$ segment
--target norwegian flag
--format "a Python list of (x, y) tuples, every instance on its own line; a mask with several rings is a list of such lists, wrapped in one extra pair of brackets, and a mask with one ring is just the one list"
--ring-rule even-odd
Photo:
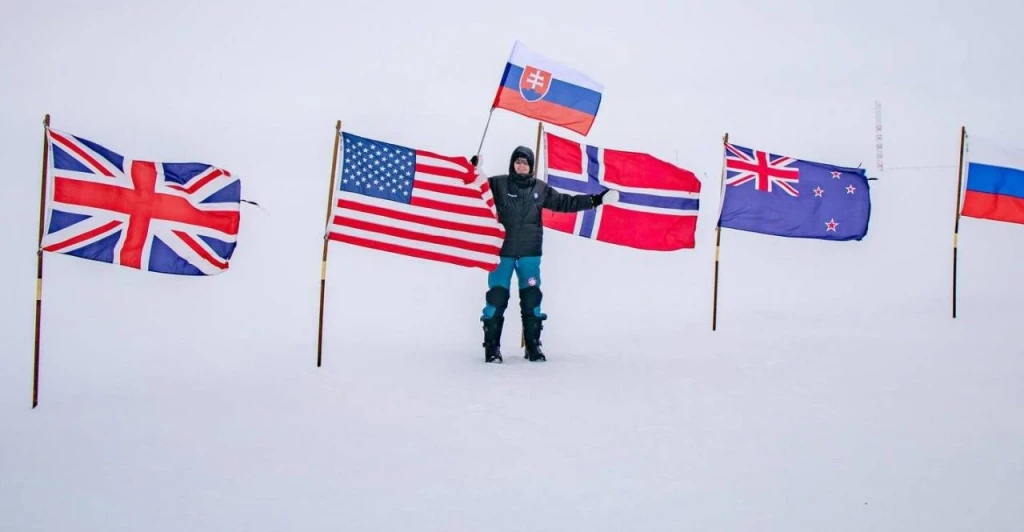
[(219, 274), (227, 269), (236, 245), (239, 225), (240, 181), (225, 170), (204, 163), (170, 163), (132, 160), (94, 142), (61, 131), (47, 129), (47, 140), (49, 161), (45, 229), (41, 250), (159, 273), (198, 276)]
[(576, 213), (543, 212), (544, 227), (586, 238), (643, 250), (668, 251), (694, 247), (701, 183), (694, 173), (647, 154), (606, 148), (583, 144), (545, 132), (547, 161), (547, 183), (558, 191), (573, 194), (596, 194), (610, 187), (620, 192), (619, 202)]

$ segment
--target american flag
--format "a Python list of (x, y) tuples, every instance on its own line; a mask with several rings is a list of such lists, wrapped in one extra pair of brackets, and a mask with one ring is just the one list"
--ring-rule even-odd
[(491, 271), (498, 265), (498, 256), (505, 233), (497, 219), (492, 195), (485, 176), (477, 173), (466, 158), (449, 156), (343, 133), (343, 161), (338, 192), (335, 197), (332, 220), (328, 228), (328, 236), (331, 240), (413, 257)]
[(41, 244), (42, 250), (149, 271), (168, 274), (201, 276), (219, 274), (227, 269), (236, 246), (239, 223), (240, 181), (225, 170), (204, 163), (172, 163), (132, 160), (92, 141), (65, 132), (47, 129), (47, 142), (49, 159), (45, 231)]

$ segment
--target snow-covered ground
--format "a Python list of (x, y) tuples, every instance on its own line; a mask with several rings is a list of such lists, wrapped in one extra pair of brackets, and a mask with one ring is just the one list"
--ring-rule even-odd
[[(959, 318), (950, 318), (951, 253), (959, 127), (1024, 143), (1018, 73), (1004, 71), (1010, 51), (1008, 5), (935, 8), (927, 24), (878, 2), (830, 10), (816, 4), (764, 9), (673, 4), (554, 4), (535, 22), (529, 10), (454, 3), (405, 8), (413, 22), (388, 19), (390, 6), (293, 3), (279, 9), (226, 2), (153, 6), (113, 2), (106, 13), (45, 0), (15, 7), (0, 23), (0, 64), (5, 73), (0, 157), (5, 163), (0, 314), (0, 531), (401, 530), (1015, 531), (1024, 527), (1024, 351), (1020, 339), (1024, 227), (967, 219), (961, 220)], [(479, 320), (485, 286), (484, 273), (332, 244), (329, 256), (324, 365), (315, 367), (320, 248), (335, 119), (354, 132), (444, 152), (474, 151), (507, 53), (516, 38), (591, 74), (609, 87), (591, 142), (651, 152), (698, 172), (704, 180), (697, 249), (671, 254), (644, 253), (548, 232), (543, 270), (546, 364), (522, 360), (514, 318), (505, 329), (504, 365), (483, 364)], [(239, 247), (228, 274), (204, 279), (165, 277), (63, 256), (46, 255), (40, 406), (31, 410), (33, 298), (42, 115), (50, 112), (54, 126), (142, 158), (206, 161), (229, 168), (243, 179), (243, 195), (267, 210), (245, 206)], [(847, 243), (787, 240), (726, 230), (722, 237), (718, 331), (711, 332), (711, 296), (721, 134), (739, 142), (794, 156), (870, 168), (874, 210), (867, 240)], [(535, 122), (496, 112), (483, 153), (488, 172), (500, 173), (514, 144), (532, 144)], [(874, 172), (875, 98), (884, 102), (887, 167), (937, 167)], [(762, 41), (747, 33), (766, 24), (804, 30)], [(622, 39), (597, 38), (615, 29)]]

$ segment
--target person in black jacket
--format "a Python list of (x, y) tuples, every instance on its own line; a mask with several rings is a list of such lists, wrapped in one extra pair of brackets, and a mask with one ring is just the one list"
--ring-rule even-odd
[[(502, 362), (500, 339), (504, 321), (504, 312), (510, 297), (511, 278), (514, 271), (517, 278), (526, 352), (524, 357), (531, 361), (543, 361), (547, 359), (540, 348), (542, 323), (547, 317), (541, 310), (540, 303), (542, 298), (540, 268), (543, 239), (542, 208), (560, 212), (576, 212), (590, 209), (618, 200), (618, 191), (606, 189), (599, 194), (584, 194), (574, 195), (561, 193), (535, 177), (535, 155), (529, 147), (519, 146), (511, 153), (508, 174), (487, 178), (492, 191), (499, 221), (504, 227), (506, 234), (500, 253), (500, 262), (497, 268), (488, 275), (488, 284), (482, 316), (486, 362)], [(478, 165), (478, 158), (472, 157), (473, 166)]]

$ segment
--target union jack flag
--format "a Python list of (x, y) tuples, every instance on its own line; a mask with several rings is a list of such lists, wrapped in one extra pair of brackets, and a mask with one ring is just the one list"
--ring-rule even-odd
[(41, 246), (42, 250), (154, 272), (179, 275), (215, 275), (227, 270), (236, 245), (239, 225), (240, 181), (225, 170), (203, 163), (172, 163), (132, 160), (94, 142), (60, 131), (47, 129), (47, 140), (49, 161), (45, 231)]
[(799, 182), (799, 169), (788, 167), (797, 160), (787, 156), (776, 156), (763, 151), (753, 150), (736, 146), (731, 144), (726, 144), (727, 153), (726, 160), (726, 169), (730, 172), (725, 183), (730, 186), (740, 186), (753, 180), (756, 191), (772, 192), (774, 184), (793, 197), (799, 196), (799, 192), (793, 185)]

